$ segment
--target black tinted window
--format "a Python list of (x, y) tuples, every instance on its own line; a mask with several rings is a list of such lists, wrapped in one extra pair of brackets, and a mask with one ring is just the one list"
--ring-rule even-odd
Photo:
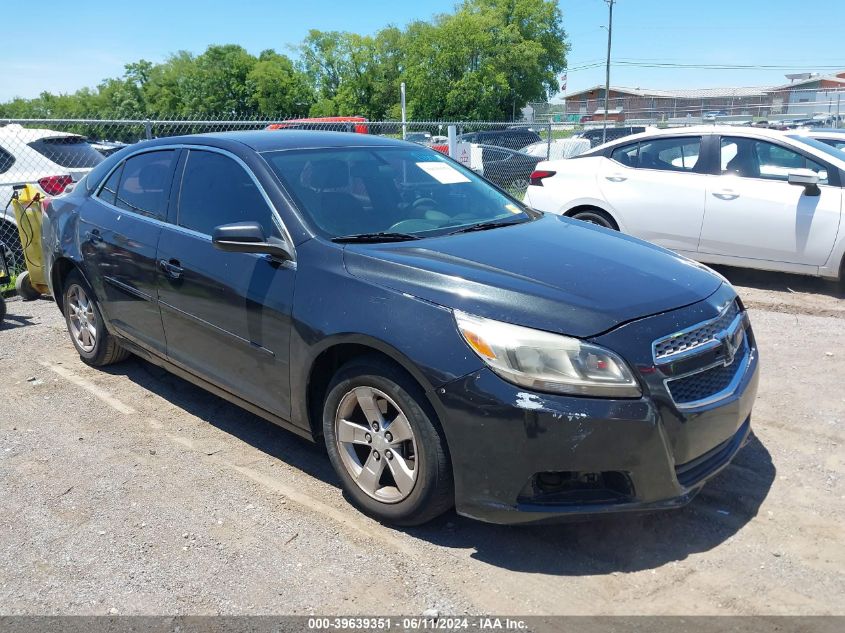
[(120, 208), (162, 219), (165, 215), (169, 191), (176, 154), (175, 150), (167, 150), (144, 153), (128, 159), (124, 164), (115, 203)]
[(123, 165), (121, 165), (116, 169), (115, 169), (104, 184), (103, 187), (98, 195), (99, 198), (108, 203), (114, 205), (116, 201), (116, 197), (121, 175), (123, 169)]
[(249, 174), (237, 163), (229, 157), (214, 152), (190, 151), (182, 179), (182, 187), (179, 202), (178, 225), (206, 234), (211, 234), (214, 228), (221, 225), (245, 221), (260, 222), (267, 236), (278, 235), (273, 223), (271, 210)]
[(11, 168), (15, 161), (14, 157), (8, 152), (1, 148), (0, 149), (0, 173), (3, 173), (7, 171)]
[(74, 136), (62, 136), (64, 137), (45, 138), (29, 143), (29, 147), (37, 151), (51, 161), (63, 167), (74, 168), (88, 168), (96, 165), (103, 161), (104, 157), (91, 146), (84, 137)]
[(638, 153), (638, 144), (626, 145), (615, 148), (611, 153), (611, 159), (612, 159), (626, 166), (633, 167), (637, 167)]

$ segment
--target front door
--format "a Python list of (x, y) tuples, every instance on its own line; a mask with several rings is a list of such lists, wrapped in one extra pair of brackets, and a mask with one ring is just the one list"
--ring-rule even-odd
[[(701, 237), (700, 252), (749, 259), (817, 266), (826, 264), (833, 247), (839, 226), (842, 201), (842, 189), (828, 184), (828, 171), (823, 165), (790, 148), (766, 141), (739, 137), (722, 137), (720, 144), (721, 176), (711, 176), (707, 192), (706, 211)], [(813, 170), (820, 175), (819, 195), (810, 195), (803, 186), (790, 185), (787, 181), (789, 171), (800, 168)]]
[(598, 185), (603, 195), (617, 213), (625, 229), (631, 234), (670, 249), (693, 253), (697, 248), (704, 211), (705, 192), (707, 179), (701, 155), (702, 139), (699, 135), (647, 139), (614, 149), (609, 160), (602, 161), (602, 167), (598, 176)]
[(281, 237), (279, 221), (252, 174), (231, 156), (213, 151), (189, 150), (181, 178), (181, 190), (159, 243), (158, 258), (160, 270), (159, 295), (170, 360), (227, 391), (284, 418), (290, 415), (289, 356), (289, 336), (295, 269), (290, 263), (281, 264), (264, 255), (223, 252), (213, 247), (210, 236), (215, 226), (242, 221), (257, 221), (263, 226), (266, 234)]
[(157, 150), (131, 156), (114, 170), (97, 193), (84, 204), (80, 211), (80, 229), (81, 248), (91, 282), (109, 321), (123, 335), (134, 342), (161, 354), (165, 354), (165, 341), (157, 295), (157, 274), (156, 252), (164, 220), (167, 214), (168, 199), (178, 154), (177, 150)]

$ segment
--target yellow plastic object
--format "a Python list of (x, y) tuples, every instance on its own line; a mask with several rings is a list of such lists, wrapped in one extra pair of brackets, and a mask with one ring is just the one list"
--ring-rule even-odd
[(22, 188), (17, 190), (18, 194), (17, 198), (12, 200), (12, 203), (29, 275), (29, 280), (32, 287), (42, 294), (47, 294), (49, 290), (45, 279), (41, 241), (41, 225), (43, 214), (43, 210), (41, 194), (32, 185), (26, 185)]

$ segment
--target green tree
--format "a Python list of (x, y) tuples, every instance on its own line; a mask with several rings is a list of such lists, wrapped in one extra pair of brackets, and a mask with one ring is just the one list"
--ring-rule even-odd
[(295, 67), (292, 61), (286, 56), (279, 54), (272, 50), (266, 50), (261, 53), (257, 62), (247, 76), (248, 87), (261, 115), (282, 117), (291, 116), (306, 115), (314, 102), (314, 91), (306, 75)]

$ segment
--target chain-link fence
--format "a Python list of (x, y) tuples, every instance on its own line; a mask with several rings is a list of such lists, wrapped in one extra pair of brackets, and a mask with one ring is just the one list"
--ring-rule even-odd
[(570, 127), (599, 125), (604, 123), (606, 106), (609, 124), (682, 126), (713, 122), (734, 124), (751, 123), (764, 123), (773, 127), (806, 126), (845, 127), (845, 71), (840, 76), (818, 77), (796, 84), (774, 87), (746, 87), (664, 90), (610, 86), (606, 105), (604, 85), (568, 93), (561, 103), (532, 103), (526, 108), (525, 117), (539, 123), (549, 122)]
[[(19, 272), (25, 265), (19, 232), (10, 201), (15, 192), (28, 183), (44, 196), (54, 196), (62, 193), (69, 184), (78, 180), (109, 155), (128, 145), (147, 139), (192, 134), (245, 130), (269, 130), (268, 133), (282, 133), (286, 130), (301, 129), (360, 133), (405, 139), (453, 156), (495, 184), (521, 197), (529, 183), (530, 176), (537, 163), (548, 158), (564, 158), (583, 152), (591, 146), (588, 140), (564, 138), (571, 134), (555, 128), (552, 124), (530, 125), (515, 123), (425, 121), (368, 121), (360, 117), (332, 117), (320, 119), (257, 120), (160, 120), (34, 119), (0, 120), (0, 203), (5, 207), (0, 216), (0, 242), (4, 243), (7, 261), (12, 272)], [(450, 149), (449, 128), (454, 127), (455, 137)]]

